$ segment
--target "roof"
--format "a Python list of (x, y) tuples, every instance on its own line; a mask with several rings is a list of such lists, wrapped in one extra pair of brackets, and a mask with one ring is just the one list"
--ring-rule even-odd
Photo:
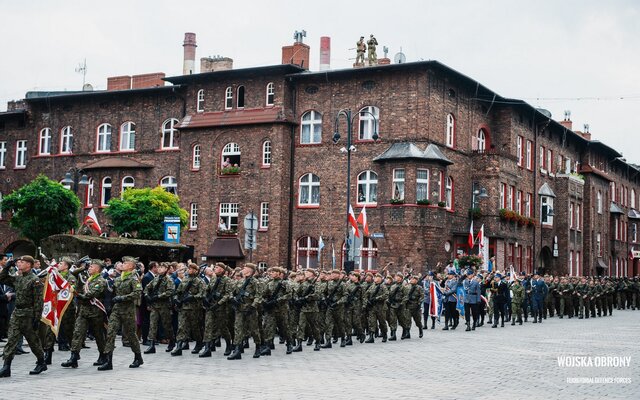
[(615, 203), (611, 202), (610, 209), (610, 213), (615, 214), (620, 214), (624, 215), (626, 213)]
[(220, 259), (243, 259), (244, 257), (239, 241), (235, 236), (230, 238), (216, 238), (212, 244), (204, 255), (209, 258)]
[(628, 214), (628, 218), (633, 219), (640, 219), (640, 212), (639, 212), (634, 209), (629, 209)]
[(541, 187), (538, 192), (538, 195), (552, 197), (557, 197), (549, 185), (545, 182)]
[(429, 161), (438, 162), (447, 165), (453, 164), (440, 150), (435, 144), (429, 144), (424, 152), (412, 142), (398, 142), (396, 143), (392, 143), (390, 147), (381, 154), (374, 158), (373, 161), (381, 161), (403, 159), (415, 159), (425, 161)]
[(270, 107), (266, 108), (247, 109), (200, 113), (188, 115), (183, 119), (178, 127), (180, 129), (238, 125), (283, 122), (293, 122), (292, 116), (286, 116), (282, 107)]
[(84, 166), (81, 166), (81, 169), (86, 170), (104, 169), (117, 168), (153, 168), (153, 166), (148, 164), (143, 163), (132, 158), (124, 157), (112, 157), (108, 158), (102, 159), (95, 162), (89, 163)]
[(59, 234), (50, 236), (53, 239), (73, 239), (82, 242), (98, 244), (115, 244), (124, 245), (147, 246), (157, 247), (178, 248), (189, 248), (186, 245), (156, 240), (147, 240), (131, 238), (113, 237), (105, 238), (97, 236)]
[(25, 109), (18, 109), (16, 110), (15, 110), (0, 112), (0, 120), (7, 120), (18, 117), (23, 117), (27, 114)]
[(598, 140), (591, 140), (588, 145), (598, 147), (602, 149), (617, 157), (621, 157), (623, 155), (614, 149), (603, 143)]
[(171, 92), (180, 86), (162, 86), (136, 89), (116, 90), (82, 91), (31, 91), (26, 93), (25, 98), (26, 101), (34, 103), (55, 100), (66, 100), (87, 98), (96, 97), (102, 97), (128, 95), (150, 93), (167, 91)]
[(218, 80), (227, 79), (231, 77), (243, 76), (247, 75), (262, 76), (271, 74), (274, 75), (286, 75), (305, 71), (305, 69), (293, 64), (278, 64), (274, 65), (225, 70), (195, 74), (166, 77), (163, 79), (174, 84), (179, 84), (188, 83), (206, 80)]

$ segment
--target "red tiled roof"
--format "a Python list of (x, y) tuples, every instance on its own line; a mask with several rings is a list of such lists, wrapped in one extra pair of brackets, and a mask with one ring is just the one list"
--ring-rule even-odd
[(153, 166), (148, 164), (143, 163), (131, 158), (125, 157), (113, 157), (109, 158), (103, 159), (93, 162), (80, 167), (85, 170), (99, 169), (122, 168), (153, 168)]
[(285, 122), (291, 122), (291, 118), (284, 113), (282, 107), (271, 107), (267, 108), (246, 109), (200, 113), (188, 115), (182, 120), (178, 128), (182, 129), (189, 128), (197, 128), (223, 126), (270, 123)]

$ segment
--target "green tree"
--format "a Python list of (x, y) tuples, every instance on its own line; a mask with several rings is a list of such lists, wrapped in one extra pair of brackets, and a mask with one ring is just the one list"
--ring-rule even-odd
[(2, 211), (9, 211), (13, 214), (9, 224), (24, 236), (39, 245), (41, 240), (53, 234), (65, 233), (78, 227), (78, 221), (77, 214), (80, 207), (80, 201), (74, 193), (64, 187), (59, 183), (50, 179), (43, 175), (39, 175), (36, 179), (8, 195), (3, 200), (1, 205)]
[(166, 191), (160, 187), (155, 188), (127, 189), (124, 193), (122, 199), (113, 198), (108, 202), (109, 207), (105, 209), (105, 214), (110, 218), (115, 231), (119, 233), (127, 232), (140, 239), (159, 240), (163, 238), (164, 229), (163, 222), (165, 216), (180, 216), (182, 228), (186, 226), (188, 219), (188, 212), (179, 207), (179, 197)]

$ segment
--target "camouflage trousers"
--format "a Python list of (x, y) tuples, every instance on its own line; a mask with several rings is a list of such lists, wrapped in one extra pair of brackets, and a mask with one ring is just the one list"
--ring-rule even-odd
[(294, 306), (290, 306), (289, 309), (289, 331), (291, 335), (292, 338), (296, 338), (296, 336), (299, 320), (300, 313), (299, 309)]
[(579, 316), (582, 317), (589, 318), (590, 313), (590, 309), (591, 303), (588, 297), (584, 298), (583, 296), (579, 296)]
[(256, 309), (249, 309), (247, 310), (236, 310), (235, 314), (234, 331), (234, 337), (235, 343), (240, 343), (244, 340), (252, 337), (255, 343), (258, 345), (262, 343), (260, 332), (258, 325), (258, 314)]
[(412, 319), (417, 328), (423, 329), (422, 320), (422, 315), (421, 308), (418, 304), (417, 306), (410, 306), (406, 308), (404, 313), (406, 320), (406, 324), (405, 328), (411, 329), (411, 325)]
[(604, 296), (603, 301), (604, 315), (607, 315), (607, 309), (610, 317), (612, 314), (614, 299), (612, 294), (606, 294), (608, 295)]
[(378, 325), (383, 336), (387, 336), (387, 323), (385, 319), (385, 308), (383, 303), (377, 303), (372, 306), (369, 310), (368, 315), (368, 328), (370, 333), (374, 333), (377, 331)]
[(324, 333), (329, 337), (334, 336), (341, 338), (346, 336), (346, 332), (344, 324), (344, 305), (335, 305), (335, 306), (328, 308), (326, 312), (325, 323), (325, 329)]
[(183, 308), (179, 310), (178, 319), (177, 341), (183, 341), (194, 340), (198, 343), (202, 342), (203, 338), (201, 326), (201, 308), (187, 309)]
[(559, 312), (561, 316), (566, 314), (571, 318), (574, 314), (573, 300), (572, 300), (571, 296), (562, 296), (560, 299), (560, 310)]
[(555, 297), (550, 294), (549, 294), (545, 297), (544, 302), (544, 308), (543, 313), (544, 317), (546, 317), (548, 313), (550, 317), (554, 317), (555, 303)]
[(75, 324), (73, 338), (71, 344), (71, 351), (80, 352), (89, 328), (91, 328), (96, 341), (99, 352), (104, 354), (106, 345), (104, 318), (105, 314), (100, 310), (96, 310), (96, 312), (83, 311), (82, 306), (75, 320)]
[(317, 324), (318, 316), (317, 312), (311, 311), (313, 312), (300, 312), (297, 330), (297, 337), (299, 340), (303, 340), (307, 331), (315, 340), (319, 342), (321, 334)]
[(12, 360), (15, 353), (16, 347), (23, 335), (31, 350), (38, 360), (43, 360), (44, 354), (40, 339), (33, 328), (33, 317), (31, 313), (27, 315), (21, 315), (16, 309), (12, 314), (9, 323), (7, 343), (4, 348), (4, 360)]
[(204, 342), (210, 342), (214, 340), (218, 337), (224, 338), (228, 343), (232, 342), (231, 328), (229, 310), (226, 304), (215, 307), (217, 308), (207, 310), (205, 315)]
[(401, 327), (406, 329), (410, 323), (410, 321), (407, 321), (407, 315), (406, 317), (405, 307), (401, 306), (397, 308), (389, 307), (387, 315), (388, 313), (387, 321), (390, 329), (396, 331), (399, 323)]
[(135, 306), (132, 302), (130, 305), (126, 305), (116, 304), (112, 310), (111, 314), (108, 321), (107, 341), (105, 349), (106, 354), (114, 351), (116, 337), (119, 330), (122, 329), (122, 337), (130, 344), (132, 352), (136, 354), (140, 353), (140, 345), (136, 333), (136, 310)]
[(513, 300), (511, 304), (512, 312), (512, 321), (520, 322), (522, 321), (522, 317), (523, 311), (521, 302), (513, 302)]
[(354, 333), (359, 336), (363, 333), (362, 322), (362, 316), (361, 307), (359, 304), (355, 304), (355, 305), (345, 308), (345, 329), (347, 336), (352, 335), (350, 334)]
[(159, 322), (160, 322), (166, 338), (172, 341), (175, 340), (175, 337), (172, 324), (172, 314), (171, 305), (167, 303), (167, 304), (151, 306), (148, 338), (152, 341), (158, 340), (158, 334)]
[(289, 315), (287, 306), (284, 304), (280, 304), (274, 308), (263, 313), (264, 324), (263, 333), (264, 333), (263, 338), (266, 343), (274, 339), (277, 330), (281, 338), (283, 338), (287, 341), (290, 341), (291, 337), (291, 333), (289, 323)]

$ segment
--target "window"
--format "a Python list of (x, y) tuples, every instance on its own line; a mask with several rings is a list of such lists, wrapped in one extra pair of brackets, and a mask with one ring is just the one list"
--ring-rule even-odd
[(547, 170), (551, 173), (553, 170), (553, 152), (551, 149), (547, 149), (547, 161), (546, 166)]
[(445, 134), (446, 138), (446, 146), (454, 148), (455, 144), (455, 119), (453, 115), (454, 114), (448, 114), (446, 118), (446, 130)]
[(162, 178), (160, 182), (160, 186), (165, 190), (170, 193), (177, 195), (177, 181), (175, 177), (171, 176), (167, 176), (163, 178)]
[(632, 231), (632, 242), (635, 243), (637, 242), (637, 224), (635, 223), (633, 223), (631, 229), (632, 227), (631, 233)]
[(510, 210), (514, 210), (515, 191), (515, 187), (510, 185), (509, 184), (507, 195), (507, 209)]
[(540, 168), (544, 170), (547, 168), (545, 168), (546, 164), (545, 162), (546, 158), (546, 154), (544, 146), (540, 146), (540, 151), (539, 155), (540, 159)]
[(26, 168), (27, 158), (27, 140), (18, 140), (16, 143), (16, 151), (15, 164), (15, 168), (19, 169)]
[(92, 199), (94, 192), (94, 180), (91, 178), (89, 178), (89, 182), (85, 189), (85, 208), (90, 208), (94, 205), (92, 203)]
[(376, 131), (377, 123), (379, 120), (379, 108), (372, 106), (368, 106), (363, 108), (359, 111), (359, 140), (373, 140), (373, 135)]
[(451, 176), (447, 177), (445, 190), (446, 208), (448, 209), (452, 209), (454, 205), (454, 200), (453, 196), (454, 192), (453, 179)]
[(429, 169), (418, 169), (416, 179), (416, 201), (426, 200), (430, 199), (429, 198)]
[(45, 128), (40, 131), (39, 143), (39, 147), (38, 154), (41, 155), (49, 155), (51, 151), (51, 129), (49, 128)]
[(0, 142), (0, 169), (5, 169), (6, 167), (6, 160), (7, 146), (7, 142), (3, 141), (4, 142)]
[(98, 136), (96, 152), (109, 152), (111, 149), (111, 139), (112, 129), (111, 125), (107, 124), (103, 124), (98, 127)]
[(519, 190), (516, 193), (516, 210), (520, 215), (524, 215), (523, 208), (523, 201), (522, 203), (523, 196), (523, 192)]
[(71, 154), (73, 145), (73, 134), (71, 126), (65, 126), (61, 131), (60, 150), (60, 154)]
[(610, 182), (610, 197), (612, 202), (616, 202), (616, 186), (615, 182)]
[(636, 194), (635, 189), (632, 188), (630, 194), (630, 208), (634, 209), (638, 208), (636, 206)]
[[(570, 174), (572, 171), (572, 162), (570, 158), (566, 158), (564, 161), (564, 173), (566, 174)], [(560, 165), (562, 165), (561, 163)]]
[(241, 154), (239, 146), (237, 143), (229, 143), (224, 146), (222, 153), (221, 160), (221, 165), (223, 169), (228, 167), (235, 166), (240, 166), (240, 158)]
[(322, 116), (319, 112), (311, 110), (307, 112), (302, 115), (301, 130), (301, 144), (317, 144), (321, 142), (322, 122)]
[(575, 228), (579, 231), (581, 230), (581, 222), (582, 218), (581, 211), (581, 206), (582, 205), (578, 204), (576, 206), (576, 224)]
[(570, 229), (574, 229), (575, 227), (575, 215), (574, 204), (572, 201), (569, 205), (570, 224)]
[(376, 173), (372, 171), (368, 170), (361, 173), (357, 176), (358, 193), (357, 204), (377, 204), (377, 189), (378, 177)]
[(376, 244), (373, 239), (367, 237), (363, 238), (360, 254), (360, 261), (359, 270), (372, 270), (377, 269), (378, 262), (378, 249)]
[(476, 150), (479, 152), (484, 152), (486, 148), (486, 144), (487, 136), (485, 130), (482, 128), (478, 130), (476, 137)]
[(603, 206), (602, 198), (602, 194), (600, 190), (597, 193), (597, 210), (598, 214), (602, 214), (602, 208), (603, 210), (602, 204)]
[(225, 109), (228, 110), (233, 108), (233, 91), (232, 87), (227, 87), (227, 88), (225, 92)]
[(405, 169), (393, 169), (393, 199), (396, 200), (404, 200), (405, 194)]
[(599, 256), (602, 256), (601, 239), (601, 233), (597, 233), (596, 238), (596, 251)]
[(121, 199), (123, 196), (125, 191), (130, 188), (134, 188), (135, 186), (135, 179), (131, 176), (127, 176), (122, 179), (121, 190)]
[(500, 195), (499, 202), (500, 200), (499, 208), (503, 208), (506, 209), (507, 207), (507, 203), (506, 194), (507, 188), (506, 190), (507, 185), (504, 183), (500, 183)]
[(274, 85), (272, 82), (267, 84), (266, 89), (266, 106), (273, 106), (274, 104), (274, 96), (275, 98), (274, 91)]
[(304, 175), (300, 178), (299, 185), (299, 205), (308, 206), (319, 206), (320, 202), (320, 181), (319, 177), (313, 174), (309, 173)]
[(318, 266), (318, 242), (316, 239), (309, 236), (304, 236), (299, 239), (298, 240), (296, 245), (297, 249), (297, 265), (302, 268), (314, 268)]
[(237, 89), (237, 108), (244, 108), (245, 104), (245, 87), (241, 85)]
[(260, 230), (267, 230), (269, 225), (269, 203), (267, 202), (262, 202), (260, 206)]
[(575, 256), (575, 276), (581, 276), (581, 266), (580, 262), (581, 258), (580, 253), (579, 251), (576, 251)]
[(620, 226), (619, 219), (616, 217), (614, 220), (614, 236), (615, 240), (620, 240)]
[(201, 145), (197, 144), (193, 146), (192, 151), (192, 170), (199, 170), (201, 165)]
[(548, 215), (549, 210), (553, 210), (553, 198), (548, 196), (541, 196), (541, 223), (547, 225), (553, 225), (553, 216)]
[(238, 227), (238, 203), (220, 203), (220, 219), (222, 223), (223, 223), (227, 230), (237, 231)]
[(204, 91), (205, 90), (201, 89), (197, 92), (197, 112), (203, 112), (204, 110)]
[(527, 193), (526, 195), (525, 206), (525, 216), (527, 217), (531, 217), (532, 215), (532, 195), (531, 193)]
[(106, 177), (102, 180), (101, 191), (101, 201), (100, 206), (103, 207), (107, 207), (111, 197), (112, 181), (110, 177)]
[(168, 119), (163, 123), (162, 128), (162, 149), (178, 149), (176, 138), (177, 140), (177, 130), (176, 125), (180, 122), (176, 119)]
[(126, 122), (121, 126), (120, 139), (120, 151), (131, 151), (135, 150), (135, 134), (136, 125), (132, 122)]
[(527, 246), (526, 251), (526, 268), (528, 273), (532, 272), (532, 246)]
[(526, 145), (526, 168), (530, 170), (533, 170), (533, 155), (532, 150), (533, 144), (531, 141), (527, 140)]
[(189, 228), (190, 230), (194, 230), (198, 228), (198, 204), (196, 203), (191, 203), (190, 206), (189, 224)]
[(569, 276), (574, 276), (573, 271), (573, 256), (574, 252), (572, 251), (569, 252), (568, 264)]
[(438, 171), (437, 193), (438, 197), (438, 201), (442, 201), (444, 193), (443, 187), (444, 183), (444, 174), (442, 171)]
[(270, 166), (272, 161), (272, 152), (271, 147), (272, 149), (271, 141), (267, 140), (263, 142), (262, 151), (262, 165), (265, 166)]
[(521, 136), (517, 136), (517, 165), (521, 167), (524, 165), (524, 158), (523, 137)]

